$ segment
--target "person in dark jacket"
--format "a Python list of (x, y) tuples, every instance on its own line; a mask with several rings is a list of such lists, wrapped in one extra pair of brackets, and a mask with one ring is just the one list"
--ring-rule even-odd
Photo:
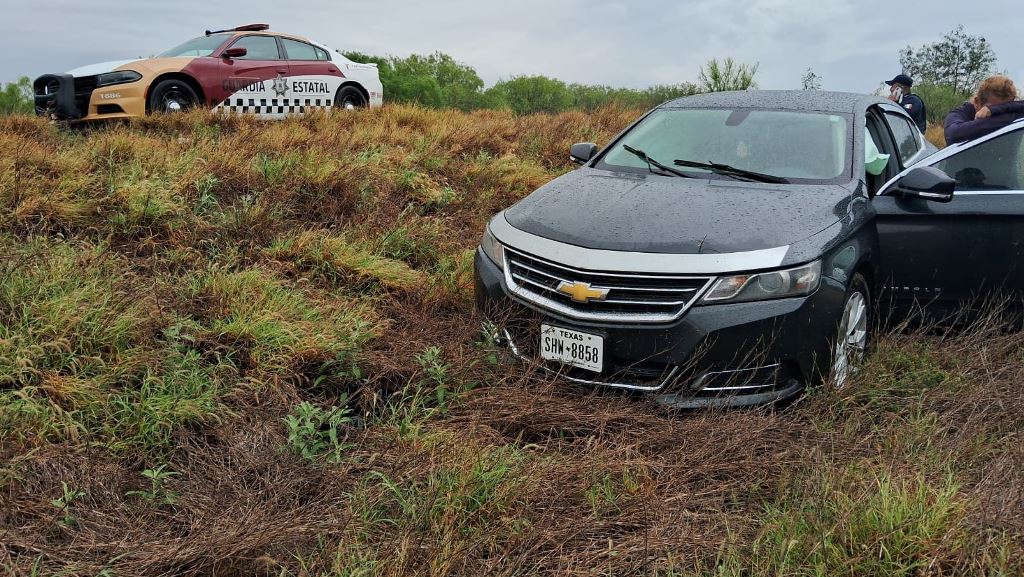
[(884, 83), (890, 86), (889, 99), (903, 107), (911, 117), (921, 132), (924, 133), (927, 129), (926, 107), (922, 99), (918, 95), (911, 93), (911, 88), (913, 84), (913, 80), (906, 74), (898, 74), (891, 80)]
[(995, 131), (1019, 119), (1024, 117), (1024, 101), (1017, 101), (1017, 91), (1012, 80), (1005, 76), (997, 75), (984, 79), (972, 99), (949, 113), (944, 122), (945, 137), (947, 144), (951, 144), (971, 140)]

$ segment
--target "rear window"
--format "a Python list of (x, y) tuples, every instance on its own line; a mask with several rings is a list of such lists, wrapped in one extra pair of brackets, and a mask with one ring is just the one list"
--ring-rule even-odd
[(915, 125), (911, 124), (909, 119), (897, 114), (887, 113), (887, 119), (892, 131), (897, 144), (897, 149), (904, 166), (908, 166), (911, 162), (915, 160), (921, 149), (920, 140), (920, 132)]
[(289, 60), (300, 60), (309, 61), (326, 60), (319, 54), (324, 52), (309, 44), (291, 39), (283, 38), (281, 40)]
[[(752, 109), (660, 109), (653, 112), (625, 135), (606, 152), (597, 167), (647, 171), (646, 163), (624, 149), (623, 144), (645, 151), (649, 156), (668, 166), (676, 159), (727, 164), (737, 168), (782, 177), (794, 182), (829, 182), (849, 177), (852, 160), (849, 128), (852, 118), (848, 115), (808, 112)], [(701, 169), (681, 168), (685, 172), (704, 178), (726, 178)]]

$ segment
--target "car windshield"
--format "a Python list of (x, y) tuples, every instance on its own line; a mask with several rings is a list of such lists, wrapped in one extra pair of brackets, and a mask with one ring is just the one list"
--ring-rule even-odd
[(208, 36), (197, 37), (158, 55), (158, 57), (164, 58), (179, 57), (203, 57), (211, 55), (231, 34), (212, 34)]
[[(610, 148), (598, 164), (600, 168), (648, 171), (648, 164), (623, 146), (642, 150), (652, 158), (671, 166), (676, 160), (705, 163), (709, 162), (782, 178), (792, 182), (819, 182), (834, 181), (848, 174), (851, 162), (849, 130), (850, 116), (824, 113), (750, 109), (689, 109), (667, 108), (654, 111)], [(676, 164), (676, 168), (703, 178), (729, 178), (728, 174), (708, 169)]]

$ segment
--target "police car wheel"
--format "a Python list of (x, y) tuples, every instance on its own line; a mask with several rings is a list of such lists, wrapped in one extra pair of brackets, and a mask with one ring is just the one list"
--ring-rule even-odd
[(158, 114), (164, 114), (180, 112), (193, 107), (198, 103), (199, 99), (193, 88), (186, 83), (179, 80), (170, 79), (159, 82), (153, 88), (151, 92), (149, 106), (151, 113)]
[(335, 98), (335, 107), (350, 110), (365, 107), (367, 103), (362, 93), (356, 88), (352, 86), (345, 86), (340, 89)]

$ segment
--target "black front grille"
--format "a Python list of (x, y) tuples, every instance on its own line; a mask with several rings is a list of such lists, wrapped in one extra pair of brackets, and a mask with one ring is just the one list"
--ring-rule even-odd
[(124, 113), (123, 109), (120, 105), (116, 104), (102, 104), (97, 106), (97, 113), (101, 115), (109, 114)]
[(98, 76), (75, 77), (74, 80), (75, 104), (84, 117), (88, 113), (89, 105), (93, 91), (98, 87)]
[[(713, 278), (704, 276), (661, 275), (655, 274), (596, 272), (577, 269), (538, 258), (506, 248), (505, 255), (508, 276), (515, 294), (543, 308), (575, 318), (586, 320), (621, 322), (667, 322), (678, 318), (708, 287)], [(603, 298), (597, 297), (585, 302), (572, 296), (570, 287), (585, 283), (592, 290), (607, 291)]]
[(85, 76), (83, 77), (75, 77), (74, 80), (75, 94), (89, 94), (98, 87), (98, 76)]

